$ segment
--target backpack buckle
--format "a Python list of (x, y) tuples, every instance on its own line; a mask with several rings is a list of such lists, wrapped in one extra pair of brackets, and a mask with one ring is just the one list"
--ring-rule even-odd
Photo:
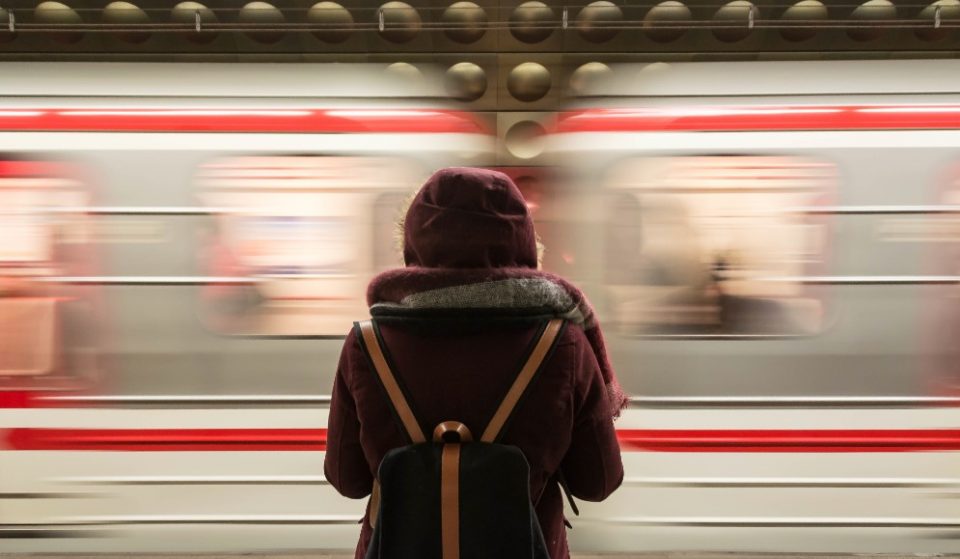
[(461, 422), (453, 421), (446, 421), (437, 425), (433, 433), (433, 441), (445, 443), (460, 443), (473, 441), (472, 435), (468, 427)]

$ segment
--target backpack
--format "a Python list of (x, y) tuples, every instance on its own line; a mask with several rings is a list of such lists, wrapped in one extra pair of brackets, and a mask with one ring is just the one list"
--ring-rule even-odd
[(411, 444), (389, 451), (381, 461), (370, 502), (372, 536), (365, 559), (549, 559), (543, 535), (530, 497), (529, 464), (519, 448), (500, 443), (501, 431), (552, 349), (565, 322), (555, 318), (541, 326), (527, 360), (477, 441), (462, 422), (446, 421), (436, 426), (430, 442), (426, 437), (388, 363), (379, 330), (373, 320), (356, 324), (361, 344), (384, 391)]

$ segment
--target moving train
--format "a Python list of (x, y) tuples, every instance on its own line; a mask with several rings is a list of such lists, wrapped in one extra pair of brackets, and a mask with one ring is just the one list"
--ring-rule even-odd
[[(353, 66), (33, 64), (28, 78), (0, 85), (0, 333), (0, 551), (237, 552), (353, 549), (364, 503), (340, 498), (322, 477), (326, 407), (343, 334), (364, 311), (364, 288), (371, 275), (397, 265), (394, 224), (404, 199), (438, 166), (494, 166), (497, 140), (476, 116), (448, 108), (427, 79), (399, 87), (379, 69)], [(617, 422), (627, 471), (623, 487), (604, 504), (583, 503), (570, 536), (574, 551), (958, 552), (960, 446), (957, 257), (960, 181), (960, 65), (952, 61), (852, 62), (760, 62), (624, 66), (558, 115), (547, 136), (542, 181), (521, 182), (547, 249), (544, 266), (581, 284), (599, 310), (616, 368), (633, 404)]]

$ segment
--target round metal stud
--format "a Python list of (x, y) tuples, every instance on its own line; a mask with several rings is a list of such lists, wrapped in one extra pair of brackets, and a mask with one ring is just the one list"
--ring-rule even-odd
[(812, 26), (818, 21), (826, 20), (828, 16), (828, 8), (818, 0), (801, 0), (784, 11), (780, 19), (786, 23), (795, 23), (798, 27), (785, 28), (781, 30), (781, 36), (790, 41), (801, 41), (809, 39), (815, 36), (817, 32)]
[[(172, 8), (171, 15), (172, 22), (194, 26), (194, 32), (189, 32), (184, 35), (188, 40), (198, 43), (207, 43), (215, 40), (218, 34), (215, 32), (203, 30), (205, 26), (212, 23), (216, 23), (218, 20), (214, 12), (203, 4), (191, 1), (185, 1), (177, 4)], [(195, 29), (199, 27), (199, 32)]]
[(856, 26), (848, 30), (848, 36), (857, 41), (869, 41), (877, 39), (882, 35), (883, 29), (874, 24), (882, 21), (896, 18), (897, 11), (893, 3), (888, 0), (869, 0), (859, 6), (851, 13), (850, 18)]
[(483, 69), (476, 64), (468, 62), (461, 62), (450, 67), (446, 72), (445, 83), (448, 94), (454, 98), (463, 101), (474, 101), (482, 97), (486, 91), (488, 84), (487, 77)]
[(518, 121), (507, 130), (504, 139), (504, 144), (509, 154), (519, 159), (531, 159), (543, 153), (546, 142), (546, 131), (542, 125), (532, 120)]
[(510, 71), (507, 81), (507, 89), (512, 96), (520, 101), (531, 102), (541, 99), (548, 93), (551, 87), (551, 75), (548, 69), (539, 63), (527, 62), (518, 65)]
[(397, 79), (401, 80), (416, 81), (420, 80), (424, 77), (421, 71), (415, 66), (411, 64), (403, 62), (399, 62), (388, 65), (386, 69), (387, 73)]
[(442, 13), (441, 20), (445, 34), (450, 40), (462, 44), (467, 44), (475, 42), (482, 38), (486, 32), (485, 26), (488, 22), (487, 14), (479, 5), (469, 1), (460, 1), (451, 5)]
[(744, 39), (749, 36), (752, 30), (752, 22), (755, 15), (755, 6), (747, 0), (732, 0), (720, 8), (715, 14), (713, 18), (715, 22), (725, 26), (713, 29), (714, 36), (719, 40), (726, 42), (736, 42)]
[[(252, 27), (267, 26), (276, 25), (285, 23), (286, 19), (281, 11), (270, 3), (259, 1), (254, 1), (246, 4), (240, 11), (238, 19), (241, 24), (248, 25)], [(284, 35), (283, 31), (275, 30), (265, 30), (263, 31), (248, 31), (246, 34), (252, 39), (258, 42), (266, 44), (275, 43), (281, 40)]]
[(389, 41), (397, 43), (405, 43), (414, 39), (422, 27), (422, 20), (417, 10), (407, 3), (400, 1), (391, 1), (382, 5), (379, 11), (383, 19), (383, 29), (379, 34)]
[(341, 43), (347, 40), (350, 36), (354, 23), (353, 15), (340, 4), (330, 1), (322, 1), (315, 4), (307, 11), (306, 18), (308, 22), (322, 28), (313, 31), (313, 35), (322, 41), (334, 44)]
[(615, 3), (605, 0), (598, 0), (584, 7), (576, 17), (576, 26), (581, 37), (589, 42), (600, 43), (613, 39), (620, 31), (616, 28), (623, 21), (623, 12)]
[(937, 0), (923, 9), (917, 17), (928, 23), (925, 27), (916, 31), (916, 35), (920, 38), (927, 41), (935, 41), (945, 38), (951, 31), (950, 27), (944, 25), (948, 23), (952, 26), (956, 25), (960, 19), (960, 0)]
[[(83, 23), (81, 16), (74, 10), (68, 6), (62, 3), (54, 1), (45, 1), (36, 6), (33, 19), (34, 23), (49, 25), (66, 26), (79, 24)], [(58, 42), (70, 44), (79, 42), (83, 37), (82, 32), (76, 31), (65, 31), (51, 34), (51, 37)]]
[(652, 8), (645, 16), (643, 22), (643, 28), (649, 38), (658, 42), (671, 42), (681, 37), (692, 16), (690, 9), (681, 2), (674, 0), (665, 0)]
[(580, 66), (571, 74), (569, 82), (569, 87), (571, 95), (584, 95), (589, 93), (597, 84), (610, 77), (613, 73), (610, 67), (605, 64), (598, 62), (590, 62)]
[(534, 0), (525, 2), (514, 9), (510, 18), (510, 26), (511, 34), (518, 40), (524, 43), (531, 44), (543, 41), (553, 33), (554, 13), (552, 9), (542, 2)]
[[(149, 23), (149, 17), (144, 10), (131, 3), (123, 1), (115, 1), (107, 5), (102, 12), (102, 19), (105, 24), (110, 25), (143, 25)], [(122, 31), (114, 34), (115, 37), (123, 41), (137, 44), (142, 43), (149, 39), (151, 33), (140, 31)]]

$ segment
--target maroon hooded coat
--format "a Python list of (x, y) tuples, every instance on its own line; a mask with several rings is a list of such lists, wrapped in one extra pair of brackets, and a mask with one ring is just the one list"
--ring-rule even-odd
[[(543, 318), (561, 315), (569, 321), (550, 356), (506, 427), (502, 442), (519, 447), (529, 462), (531, 493), (551, 558), (569, 558), (558, 475), (561, 471), (574, 497), (597, 502), (611, 494), (622, 482), (623, 469), (613, 421), (625, 402), (610, 368), (592, 312), (578, 291), (564, 280), (537, 271), (536, 235), (525, 203), (517, 187), (502, 173), (470, 169), (445, 169), (432, 176), (415, 198), (406, 216), (404, 256), (408, 267), (383, 274), (371, 283), (368, 295), (372, 314), (378, 321), (390, 360), (425, 433), (444, 420), (462, 421), (473, 433), (481, 433), (513, 379)], [(328, 481), (344, 496), (363, 499), (371, 493), (374, 476), (386, 452), (408, 443), (353, 332), (345, 340), (333, 390), (324, 470)], [(367, 511), (355, 557), (363, 558), (372, 532)]]

